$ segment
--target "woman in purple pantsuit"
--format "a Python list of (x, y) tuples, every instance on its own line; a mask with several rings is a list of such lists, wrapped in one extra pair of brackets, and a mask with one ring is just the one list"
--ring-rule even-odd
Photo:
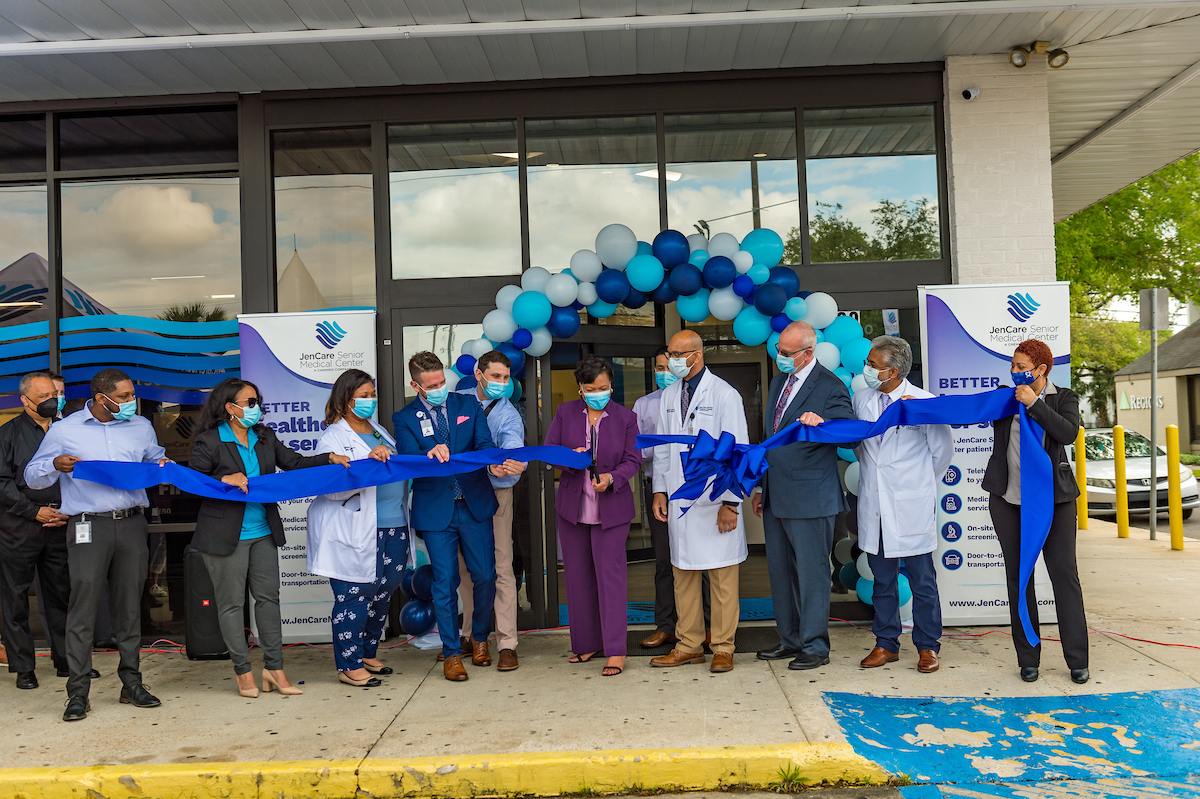
[(601, 649), (608, 658), (602, 676), (622, 674), (626, 652), (627, 618), (627, 579), (626, 542), (635, 509), (630, 481), (638, 472), (642, 453), (634, 446), (638, 428), (635, 413), (610, 399), (614, 372), (609, 362), (590, 354), (582, 358), (574, 373), (582, 399), (560, 403), (545, 440), (546, 445), (559, 445), (594, 454), (594, 469), (562, 469), (556, 497), (557, 522), (564, 564), (573, 663), (587, 662)]

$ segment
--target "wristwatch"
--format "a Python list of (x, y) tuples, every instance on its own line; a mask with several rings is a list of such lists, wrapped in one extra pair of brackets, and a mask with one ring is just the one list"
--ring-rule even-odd
[(729, 509), (736, 513), (739, 513), (740, 503), (728, 501), (723, 501), (722, 503), (724, 507)]

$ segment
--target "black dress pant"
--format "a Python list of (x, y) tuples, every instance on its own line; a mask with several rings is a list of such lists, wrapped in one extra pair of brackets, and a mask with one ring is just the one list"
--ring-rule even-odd
[[(1077, 510), (1075, 501), (1055, 503), (1051, 526), (1042, 554), (1053, 589), (1064, 658), (1069, 669), (1088, 668), (1088, 632), (1076, 558)], [(1040, 666), (1041, 646), (1032, 646), (1026, 637), (1018, 613), (1019, 583), (1019, 567), (1021, 556), (1020, 530), (1020, 506), (1010, 504), (999, 495), (990, 494), (990, 516), (1004, 556), (1012, 634), (1019, 666)], [(1038, 609), (1033, 577), (1031, 576), (1026, 593), (1028, 613), (1034, 630), (1040, 637)]]
[(29, 622), (30, 608), (28, 593), (36, 574), (38, 581), (38, 603), (45, 610), (47, 623), (46, 635), (50, 643), (54, 667), (63, 669), (67, 667), (64, 641), (69, 594), (69, 580), (65, 527), (44, 528), (40, 523), (6, 513), (0, 528), (0, 607), (2, 611), (4, 640), (7, 648), (10, 672), (18, 673), (35, 671), (34, 644)]

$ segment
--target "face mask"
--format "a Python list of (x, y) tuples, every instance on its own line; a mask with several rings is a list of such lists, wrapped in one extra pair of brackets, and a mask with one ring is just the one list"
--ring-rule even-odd
[(611, 390), (607, 391), (586, 393), (583, 395), (586, 403), (589, 407), (595, 410), (603, 410), (608, 403), (611, 395)]
[(62, 394), (56, 398), (57, 407), (56, 405), (56, 415), (61, 413), (65, 406), (66, 398)]
[(449, 392), (448, 386), (443, 385), (442, 387), (435, 389), (429, 389), (425, 390), (427, 402), (434, 407), (439, 407), (446, 403)]
[(862, 373), (864, 380), (869, 388), (876, 389), (884, 382), (879, 376), (882, 371), (875, 368), (869, 364), (865, 364)]
[(120, 420), (127, 420), (133, 417), (136, 413), (137, 406), (135, 398), (123, 403), (116, 403), (106, 395), (101, 395), (111, 402), (118, 405), (118, 410), (114, 415), (115, 419)]
[(355, 398), (353, 408), (355, 415), (362, 419), (368, 419), (375, 413), (378, 402), (378, 398)]
[(487, 398), (494, 399), (498, 399), (507, 396), (508, 390), (508, 384), (484, 380), (484, 393)]
[(45, 419), (53, 419), (61, 409), (61, 398), (51, 398), (38, 403), (35, 407), (35, 413), (39, 416)]
[(669, 371), (655, 371), (655, 378), (656, 384), (659, 389), (664, 389), (678, 380), (679, 378)]
[(249, 429), (260, 422), (262, 415), (262, 410), (261, 405), (256, 405), (252, 407), (241, 407), (242, 415), (238, 420), (241, 425)]
[(1032, 385), (1037, 379), (1032, 371), (1023, 371), (1010, 373), (1015, 385), (1019, 386), (1024, 385)]
[(687, 365), (688, 357), (681, 358), (668, 358), (668, 368), (671, 374), (678, 379), (685, 379), (692, 368)]
[(776, 355), (776, 362), (777, 366), (782, 373), (789, 374), (795, 372), (796, 368), (794, 361), (794, 357), (787, 357), (780, 353)]

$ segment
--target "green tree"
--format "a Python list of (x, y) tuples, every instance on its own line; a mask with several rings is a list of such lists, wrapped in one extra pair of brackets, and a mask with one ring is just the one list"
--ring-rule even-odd
[(172, 305), (165, 309), (157, 318), (168, 321), (185, 322), (200, 322), (223, 321), (228, 318), (226, 310), (221, 306), (215, 306), (210, 308), (203, 302)]
[[(1114, 320), (1098, 314), (1073, 317), (1071, 333), (1071, 362), (1072, 384), (1080, 394), (1088, 399), (1100, 427), (1111, 427), (1113, 420), (1111, 412), (1116, 406), (1116, 392), (1115, 373), (1145, 353), (1150, 347), (1150, 332), (1139, 330), (1139, 323)], [(1170, 331), (1160, 332), (1160, 342), (1170, 336)]]
[[(883, 200), (871, 211), (876, 234), (874, 238), (842, 214), (843, 205), (818, 202), (809, 225), (812, 263), (824, 263), (932, 259), (940, 257), (940, 238), (936, 206), (926, 198), (919, 201), (901, 201)], [(784, 263), (794, 264), (801, 263), (801, 237), (799, 228), (792, 228), (785, 240)]]

